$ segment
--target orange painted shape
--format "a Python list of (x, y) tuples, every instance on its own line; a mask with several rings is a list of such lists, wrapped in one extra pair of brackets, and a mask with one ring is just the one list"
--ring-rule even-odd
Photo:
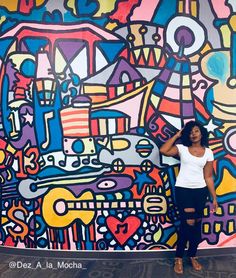
[(159, 111), (165, 113), (169, 113), (167, 114), (179, 116), (180, 114), (180, 104), (179, 102), (175, 102), (165, 99), (163, 99), (160, 104)]

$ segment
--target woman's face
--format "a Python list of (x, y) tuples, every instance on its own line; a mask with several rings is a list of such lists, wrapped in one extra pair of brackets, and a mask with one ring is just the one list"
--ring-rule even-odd
[(197, 143), (201, 141), (202, 136), (200, 128), (198, 126), (194, 126), (191, 131), (190, 134), (190, 141), (193, 143)]

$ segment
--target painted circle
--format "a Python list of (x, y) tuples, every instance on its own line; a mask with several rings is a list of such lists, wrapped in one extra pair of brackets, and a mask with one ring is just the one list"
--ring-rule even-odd
[(102, 240), (98, 240), (97, 244), (98, 250), (107, 250), (107, 244), (104, 240), (100, 239)]
[(42, 237), (37, 240), (37, 244), (40, 248), (44, 248), (48, 246), (48, 240)]
[(84, 152), (84, 142), (83, 144), (82, 140), (79, 139), (75, 141), (72, 145), (72, 149), (75, 153), (79, 154)]
[[(178, 32), (182, 37), (184, 34), (185, 42), (184, 55), (191, 55), (196, 52), (201, 48), (205, 41), (205, 33), (203, 28), (201, 24), (195, 19), (185, 16), (177, 16), (172, 19), (169, 23), (166, 30), (166, 39), (167, 43), (172, 47), (173, 52), (177, 53), (179, 50), (179, 37)], [(193, 42), (190, 41), (193, 40)]]
[(181, 26), (176, 30), (175, 37), (175, 41), (179, 44), (177, 45), (181, 45), (181, 44), (185, 47), (189, 47), (193, 45), (195, 37), (193, 31), (189, 28), (185, 26)]
[(144, 160), (141, 164), (141, 169), (143, 172), (147, 172), (148, 173), (152, 171), (153, 169), (153, 163), (149, 160)]
[(148, 30), (146, 26), (141, 26), (141, 29), (140, 27), (139, 31), (142, 35), (146, 34)]
[(225, 135), (224, 141), (224, 145), (228, 152), (232, 155), (236, 155), (236, 128), (231, 128), (233, 129), (228, 130)]
[(136, 148), (136, 152), (142, 157), (148, 157), (151, 153), (153, 148), (152, 144), (150, 144), (149, 140), (145, 139), (140, 140), (136, 145), (135, 148)]
[(65, 202), (62, 200), (58, 200), (55, 205), (55, 209), (57, 214), (61, 215), (65, 214), (67, 208)]
[(35, 75), (36, 68), (35, 63), (32, 59), (25, 59), (22, 63), (20, 67), (20, 71), (24, 76), (29, 77), (34, 77)]
[(123, 160), (118, 158), (119, 159), (115, 159), (112, 164), (113, 168), (114, 171), (117, 172), (122, 172), (124, 169), (124, 164)]

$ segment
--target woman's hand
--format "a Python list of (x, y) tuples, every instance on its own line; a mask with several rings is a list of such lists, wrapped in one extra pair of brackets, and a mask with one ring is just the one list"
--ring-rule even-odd
[(183, 128), (182, 129), (178, 131), (175, 135), (175, 136), (177, 139), (181, 137), (182, 136), (182, 132)]
[(169, 156), (177, 156), (178, 154), (178, 149), (175, 145), (176, 140), (180, 138), (182, 136), (181, 131), (182, 133), (182, 129), (181, 129), (173, 136), (166, 141), (160, 148), (160, 152), (162, 155)]
[(213, 213), (217, 211), (218, 207), (218, 203), (216, 199), (213, 199), (213, 208), (211, 212)]

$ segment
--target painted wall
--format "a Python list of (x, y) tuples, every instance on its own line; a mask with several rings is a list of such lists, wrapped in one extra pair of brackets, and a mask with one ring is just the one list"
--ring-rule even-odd
[(73, 250), (154, 250), (175, 248), (179, 218), (174, 202), (174, 186), (179, 164), (177, 159), (160, 156), (159, 147), (188, 121), (194, 119), (202, 123), (210, 132), (210, 147), (214, 153), (215, 184), (220, 207), (215, 214), (211, 214), (211, 200), (207, 202), (203, 223), (201, 248), (235, 246), (236, 185), (235, 181), (236, 127), (236, 5), (234, 1), (212, 0), (134, 0), (126, 1), (117, 0), (19, 1), (1, 1), (0, 2), (0, 86), (1, 108), (0, 133), (0, 177), (1, 215), (0, 238), (1, 245), (22, 248)]

